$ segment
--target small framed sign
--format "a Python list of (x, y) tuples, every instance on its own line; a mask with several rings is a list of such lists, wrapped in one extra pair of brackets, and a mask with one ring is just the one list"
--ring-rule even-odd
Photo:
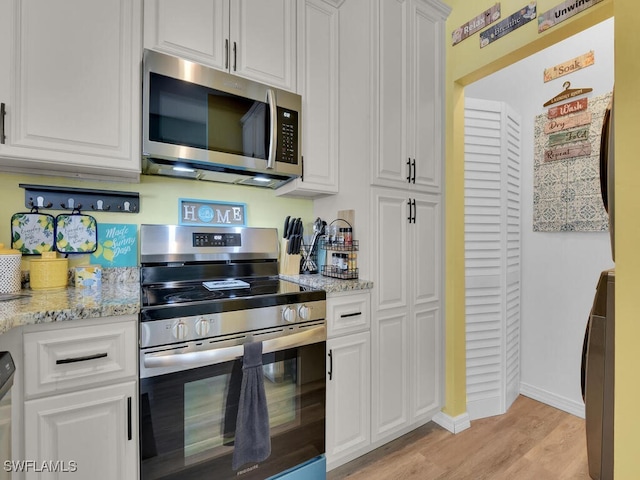
[(190, 199), (181, 199), (179, 201), (179, 225), (201, 226), (203, 225), (210, 226), (246, 226), (246, 204), (204, 200)]

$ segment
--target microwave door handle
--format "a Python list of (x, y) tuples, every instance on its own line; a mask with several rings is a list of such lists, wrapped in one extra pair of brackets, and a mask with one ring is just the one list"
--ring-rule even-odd
[(269, 106), (270, 116), (270, 140), (268, 157), (267, 162), (267, 169), (274, 169), (275, 165), (277, 145), (277, 114), (276, 95), (273, 89), (269, 88), (267, 91), (267, 102)]
[[(168, 353), (164, 350), (161, 355), (152, 353), (145, 355), (144, 364), (145, 368), (156, 368), (182, 366), (186, 367), (218, 364), (234, 360), (243, 356), (244, 352), (243, 344), (234, 346), (184, 353)], [(320, 342), (326, 341), (326, 325), (319, 325), (310, 327), (296, 333), (282, 336), (263, 341), (263, 354), (274, 352)], [(252, 337), (254, 341), (260, 341), (260, 335)]]

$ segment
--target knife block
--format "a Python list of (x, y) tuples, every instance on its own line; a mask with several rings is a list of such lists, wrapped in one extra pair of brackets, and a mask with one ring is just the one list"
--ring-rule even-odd
[(280, 274), (285, 275), (298, 275), (300, 272), (301, 254), (287, 254), (288, 239), (281, 239), (280, 252)]

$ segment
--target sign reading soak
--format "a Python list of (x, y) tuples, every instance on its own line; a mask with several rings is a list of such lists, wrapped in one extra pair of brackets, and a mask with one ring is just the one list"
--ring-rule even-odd
[(215, 201), (188, 199), (179, 199), (179, 221), (180, 225), (233, 226), (246, 226), (246, 204), (243, 204)]

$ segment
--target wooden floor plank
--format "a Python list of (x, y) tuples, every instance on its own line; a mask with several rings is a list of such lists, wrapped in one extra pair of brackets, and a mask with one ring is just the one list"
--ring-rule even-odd
[(473, 421), (471, 428), (454, 435), (432, 422), (355, 460), (328, 473), (327, 480), (339, 480), (345, 478), (352, 480), (480, 480), (484, 479), (491, 480), (589, 480), (586, 451), (584, 420), (521, 395), (506, 414)]

